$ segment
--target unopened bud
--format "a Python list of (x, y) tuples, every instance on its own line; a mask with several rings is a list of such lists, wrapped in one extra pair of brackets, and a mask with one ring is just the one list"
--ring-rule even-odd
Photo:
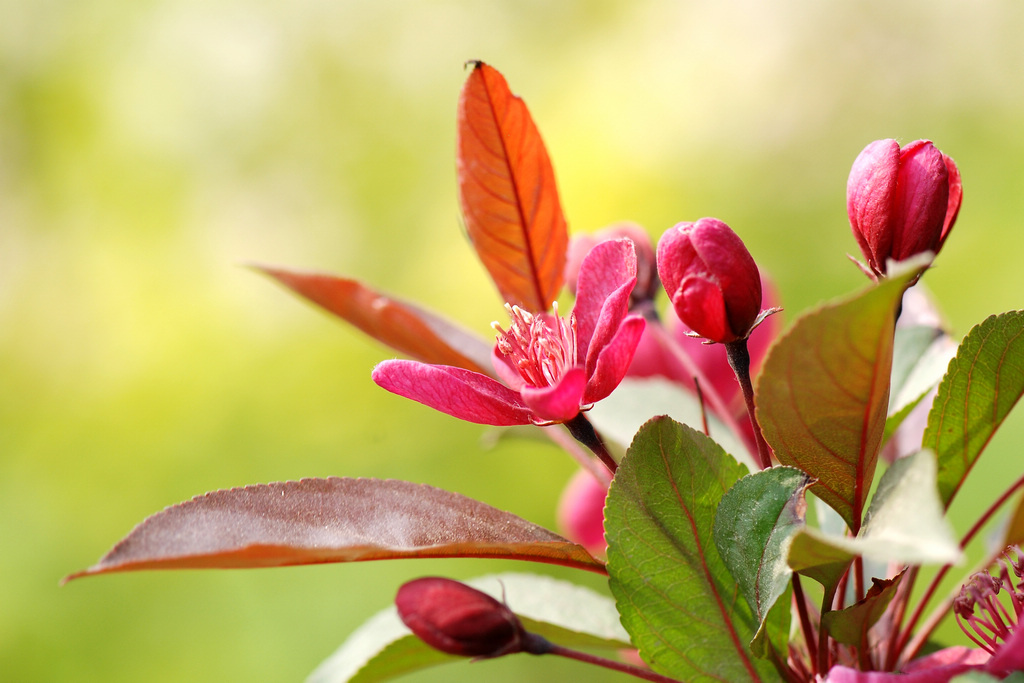
[(547, 642), (526, 632), (518, 618), (505, 604), (478, 590), (454, 580), (436, 577), (425, 577), (406, 583), (399, 589), (395, 602), (400, 618), (413, 633), (431, 647), (451, 655), (487, 658), (527, 651), (539, 655), (538, 642)]
[(746, 338), (759, 320), (762, 295), (760, 276), (756, 264), (740, 238), (723, 222), (713, 218), (703, 218), (695, 222), (679, 223), (661, 236), (657, 250), (658, 272), (679, 319), (698, 335), (714, 342), (727, 343)]
[(892, 138), (873, 142), (862, 151), (853, 164), (847, 185), (847, 210), (852, 229), (870, 270), (876, 277), (885, 276), (888, 260), (901, 261), (927, 251), (938, 254), (957, 217), (962, 199), (962, 189), (960, 175), (955, 163), (926, 140), (915, 141), (902, 148)]

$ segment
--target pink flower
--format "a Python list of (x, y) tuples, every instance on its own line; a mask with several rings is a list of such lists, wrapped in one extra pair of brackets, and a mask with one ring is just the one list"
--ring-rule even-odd
[(600, 481), (590, 472), (580, 468), (570, 480), (563, 492), (559, 502), (557, 515), (559, 527), (568, 538), (586, 548), (592, 555), (601, 556), (605, 554), (607, 546), (604, 533), (604, 520), (603, 511), (608, 490), (608, 485)]
[(926, 140), (918, 140), (901, 149), (896, 140), (886, 139), (870, 143), (855, 160), (849, 176), (847, 190), (847, 209), (854, 235), (867, 261), (867, 266), (876, 277), (885, 276), (888, 260), (902, 261), (916, 254), (928, 251), (938, 254), (956, 219), (962, 202), (962, 186), (959, 172), (955, 163)]
[(628, 314), (629, 297), (636, 282), (636, 254), (632, 243), (627, 239), (604, 242), (595, 246), (581, 264), (576, 303), (568, 319), (552, 314), (532, 314), (514, 306), (506, 306), (513, 322), (507, 331), (495, 325), (498, 337), (493, 359), (496, 372), (505, 384), (484, 375), (457, 367), (433, 365), (407, 360), (387, 360), (376, 366), (371, 377), (382, 388), (463, 420), (492, 425), (550, 424), (570, 421), (591, 404), (608, 396), (624, 377), (645, 326), (642, 317)]
[[(962, 673), (974, 670), (1002, 678), (1014, 672), (1024, 671), (1024, 629), (1019, 626), (1024, 613), (1024, 553), (1019, 546), (1010, 546), (999, 560), (999, 572), (996, 576), (984, 571), (973, 574), (963, 586), (953, 605), (957, 621), (963, 631), (980, 649), (973, 649), (961, 646), (947, 648), (908, 663), (901, 673), (863, 672), (841, 666), (833, 667), (826, 679), (828, 683), (946, 683)], [(1002, 592), (1008, 596), (1001, 600)]]
[(657, 248), (658, 273), (680, 320), (699, 335), (713, 342), (727, 343), (746, 338), (759, 319), (762, 292), (758, 268), (742, 241), (725, 223), (713, 218), (703, 218), (693, 223), (680, 223), (663, 234)]
[(477, 657), (493, 657), (525, 651), (530, 638), (517, 617), (507, 606), (482, 592), (457, 581), (438, 577), (425, 577), (405, 583), (398, 591), (395, 602), (400, 618), (413, 633), (429, 646), (451, 655)]

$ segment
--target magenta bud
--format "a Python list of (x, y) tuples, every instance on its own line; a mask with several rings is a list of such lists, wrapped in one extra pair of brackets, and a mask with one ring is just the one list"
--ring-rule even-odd
[(871, 271), (876, 276), (885, 276), (888, 261), (901, 261), (923, 252), (938, 253), (957, 217), (962, 199), (962, 186), (959, 172), (953, 160), (935, 148), (929, 140), (919, 140), (901, 148), (894, 139), (873, 141), (862, 151), (853, 164), (847, 185), (847, 208), (852, 230)]
[(436, 577), (425, 577), (408, 582), (399, 589), (395, 602), (400, 617), (407, 627), (426, 644), (447, 654), (472, 657), (494, 657), (531, 650), (532, 636), (525, 631), (516, 615), (504, 604), (484, 593), (458, 581)]
[(714, 342), (727, 343), (746, 338), (757, 322), (761, 309), (762, 290), (758, 268), (740, 238), (723, 222), (713, 218), (703, 218), (693, 223), (679, 223), (662, 235), (657, 248), (658, 272), (679, 319), (698, 335)]

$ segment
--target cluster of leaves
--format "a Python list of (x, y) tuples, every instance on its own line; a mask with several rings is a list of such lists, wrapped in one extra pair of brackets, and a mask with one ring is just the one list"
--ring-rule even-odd
[[(911, 262), (863, 291), (805, 314), (773, 346), (756, 384), (757, 417), (779, 466), (750, 473), (740, 442), (715, 422), (710, 430), (733, 454), (705, 432), (670, 418), (654, 384), (623, 385), (609, 400), (626, 395), (627, 410), (593, 411), (594, 424), (611, 440), (632, 438), (611, 483), (605, 506), (607, 561), (535, 524), (455, 493), (399, 481), (336, 478), (303, 480), (212, 492), (157, 513), (140, 524), (95, 565), (70, 577), (159, 568), (259, 567), (420, 557), (495, 557), (556, 564), (607, 575), (612, 598), (544, 577), (515, 573), (479, 580), (477, 587), (505, 598), (529, 630), (562, 645), (614, 651), (635, 647), (651, 670), (678, 680), (811, 681), (838, 663), (861, 669), (898, 670), (916, 655), (951, 602), (939, 603), (928, 622), (915, 631), (936, 583), (904, 624), (918, 566), (956, 564), (972, 535), (1024, 482), (1014, 482), (962, 542), (956, 539), (944, 513), (1000, 424), (1024, 392), (1024, 311), (992, 316), (972, 330), (953, 353), (946, 333), (932, 324), (896, 326), (906, 293), (928, 264)], [(499, 72), (474, 62), (459, 104), (458, 170), (463, 213), (470, 238), (504, 300), (532, 311), (546, 311), (563, 287), (568, 237), (548, 155), (523, 101), (512, 95)], [(279, 282), (411, 358), (492, 375), (488, 342), (415, 305), (392, 298), (351, 279), (264, 268)], [(453, 658), (421, 644), (388, 609), (366, 625), (310, 677), (317, 682), (378, 681)], [(932, 401), (919, 450), (891, 462), (874, 486), (882, 450), (921, 401)], [(1024, 541), (1024, 504), (1011, 514), (999, 547)], [(564, 430), (553, 426), (544, 432), (586, 461)], [(670, 400), (700, 408), (690, 393), (669, 391)], [(622, 433), (623, 412), (644, 424)], [(808, 501), (813, 501), (817, 526), (807, 524)]]

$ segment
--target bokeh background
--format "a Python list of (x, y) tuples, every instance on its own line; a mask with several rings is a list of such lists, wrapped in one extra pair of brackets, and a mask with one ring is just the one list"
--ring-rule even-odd
[[(252, 261), (348, 274), (428, 305), (485, 334), (502, 307), (461, 232), (454, 181), (454, 113), (467, 59), (482, 59), (498, 67), (529, 104), (550, 149), (572, 231), (588, 231), (628, 218), (657, 234), (677, 222), (714, 214), (730, 223), (779, 285), (789, 321), (799, 311), (863, 286), (863, 277), (845, 258), (855, 247), (845, 216), (845, 179), (854, 156), (871, 140), (931, 138), (960, 164), (966, 196), (958, 224), (928, 281), (958, 336), (991, 313), (1023, 306), (1022, 231), (1024, 224), (1024, 5), (1017, 0), (817, 2), (813, 0), (694, 2), (318, 0), (0, 0), (0, 679), (7, 681), (298, 681), (412, 577), (437, 573), (460, 577), (518, 569), (574, 578), (570, 571), (477, 560), (413, 561), (229, 572), (141, 573), (88, 579), (58, 588), (60, 577), (90, 564), (149, 513), (208, 490), (250, 483), (329, 475), (399, 477), (455, 490), (552, 527), (556, 497), (575, 466), (550, 445), (517, 442), (482, 448), (485, 431), (381, 392), (368, 379), (373, 364), (391, 354), (243, 267)], [(986, 454), (954, 511), (961, 531), (1000, 485), (1021, 473), (1022, 418), (1016, 415)], [(420, 673), (410, 681), (604, 679), (576, 664), (522, 657)]]

